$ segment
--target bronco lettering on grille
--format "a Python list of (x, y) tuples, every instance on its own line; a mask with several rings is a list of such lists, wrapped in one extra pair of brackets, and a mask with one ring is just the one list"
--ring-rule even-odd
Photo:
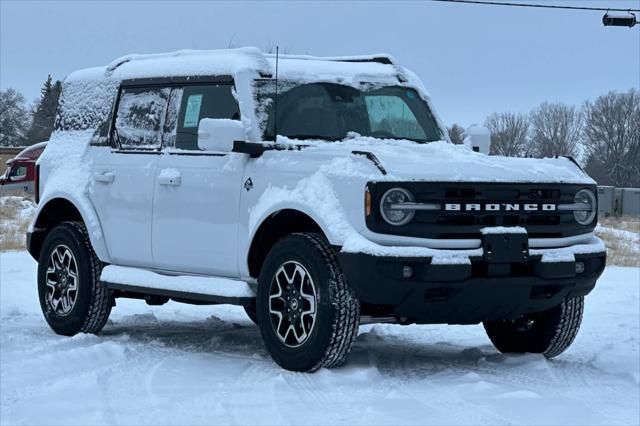
[(515, 203), (489, 203), (485, 204), (475, 203), (447, 203), (445, 206), (445, 211), (525, 211), (529, 212), (534, 211), (556, 211), (557, 207), (556, 204), (550, 204), (528, 203), (521, 204)]

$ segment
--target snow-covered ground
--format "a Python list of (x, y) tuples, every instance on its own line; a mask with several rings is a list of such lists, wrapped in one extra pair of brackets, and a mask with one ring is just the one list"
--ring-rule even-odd
[(640, 424), (640, 300), (640, 269), (610, 266), (587, 301), (583, 326), (573, 346), (556, 360), (548, 361), (539, 355), (505, 356), (493, 349), (481, 326), (413, 326), (375, 325), (363, 326), (346, 367), (309, 374), (285, 372), (272, 362), (261, 342), (259, 331), (238, 307), (189, 306), (173, 303), (153, 308), (140, 301), (120, 300), (101, 336), (81, 335), (71, 338), (53, 335), (40, 314), (35, 283), (36, 263), (24, 252), (0, 253), (0, 423), (5, 424), (584, 424)]

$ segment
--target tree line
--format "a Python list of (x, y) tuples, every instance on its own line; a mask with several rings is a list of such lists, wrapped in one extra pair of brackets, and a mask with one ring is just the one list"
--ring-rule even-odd
[(50, 75), (42, 86), (40, 98), (29, 107), (24, 96), (17, 90), (10, 88), (0, 91), (0, 146), (4, 147), (11, 146), (26, 146), (48, 140), (52, 132), (59, 99), (62, 88), (61, 81), (54, 81)]
[[(508, 112), (491, 113), (485, 120), (484, 124), (491, 132), (491, 154), (519, 157), (552, 157), (558, 155), (571, 156), (584, 166), (585, 171), (601, 185), (611, 185), (621, 187), (640, 187), (640, 92), (634, 88), (626, 92), (610, 92), (580, 106), (572, 106), (561, 103), (544, 102), (527, 114)], [(456, 123), (447, 129), (453, 143), (463, 143), (464, 129)]]
[[(510, 112), (498, 112), (490, 114), (483, 124), (492, 132), (491, 154), (519, 157), (550, 157), (558, 155), (571, 156), (581, 163), (589, 175), (602, 185), (612, 185), (620, 187), (640, 187), (640, 92), (634, 88), (626, 92), (610, 92), (580, 106), (572, 106), (561, 103), (543, 103), (527, 114)], [(20, 91), (10, 88), (0, 91), (0, 146), (24, 146), (48, 140), (53, 129), (57, 107), (62, 85), (49, 76), (42, 86), (40, 98), (29, 107)], [(462, 143), (465, 130), (457, 123), (448, 128), (451, 142)]]

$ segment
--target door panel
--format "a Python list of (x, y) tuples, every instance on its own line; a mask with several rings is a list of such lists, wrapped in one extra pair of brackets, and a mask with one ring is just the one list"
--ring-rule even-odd
[(120, 90), (113, 130), (110, 136), (111, 147), (92, 147), (92, 182), (90, 197), (95, 206), (103, 231), (108, 250), (113, 262), (120, 265), (143, 267), (154, 267), (151, 245), (152, 211), (156, 173), (165, 125), (166, 113), (172, 90), (166, 87), (146, 86), (148, 87), (125, 87)]
[(164, 153), (160, 159), (155, 190), (152, 245), (156, 269), (234, 277), (238, 275), (237, 256), (237, 246), (238, 214), (243, 168), (238, 166), (247, 160), (240, 154), (212, 155), (185, 155)]
[(165, 123), (171, 123), (165, 131), (165, 145), (158, 167), (153, 211), (152, 250), (156, 269), (234, 277), (238, 275), (237, 256), (237, 221), (243, 169), (246, 160), (242, 154), (204, 152), (198, 145), (197, 137), (199, 121), (203, 118), (239, 119), (238, 105), (233, 93), (231, 84), (194, 84), (175, 89)]
[(105, 239), (112, 261), (116, 264), (128, 266), (152, 267), (151, 238), (152, 202), (157, 164), (160, 156), (159, 154), (144, 153), (140, 154), (111, 152), (109, 148), (92, 148), (92, 152), (103, 151), (100, 155), (95, 155), (93, 169), (93, 181), (90, 193), (90, 198), (94, 204), (102, 227)]

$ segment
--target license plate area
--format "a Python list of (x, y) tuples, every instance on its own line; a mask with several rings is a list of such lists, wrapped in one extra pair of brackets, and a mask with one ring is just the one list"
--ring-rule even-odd
[(497, 234), (488, 234), (484, 235), (482, 240), (484, 255), (484, 261), (487, 263), (514, 263), (527, 261), (529, 257), (528, 234), (524, 233), (509, 233)]

